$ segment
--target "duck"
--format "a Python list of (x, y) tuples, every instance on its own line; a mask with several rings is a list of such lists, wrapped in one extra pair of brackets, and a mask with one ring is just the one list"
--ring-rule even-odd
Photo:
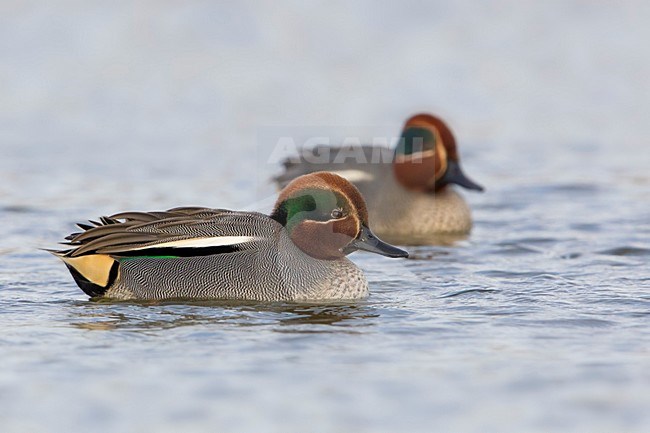
[(404, 245), (418, 245), (435, 244), (446, 236), (464, 237), (472, 230), (472, 218), (470, 208), (462, 196), (454, 189), (453, 185), (476, 191), (484, 191), (483, 187), (467, 177), (461, 168), (460, 159), (454, 135), (442, 119), (431, 114), (421, 113), (412, 116), (406, 120), (395, 149), (370, 145), (334, 148), (323, 146), (301, 149), (298, 154), (283, 160), (284, 171), (273, 179), (281, 189), (294, 178), (311, 172), (324, 170), (336, 173), (352, 182), (361, 192), (366, 201), (374, 232), (387, 241)]
[(64, 250), (48, 250), (64, 262), (79, 288), (93, 299), (138, 300), (194, 299), (209, 300), (278, 301), (297, 302), (354, 300), (368, 297), (368, 284), (363, 272), (346, 256), (355, 251), (365, 251), (393, 258), (408, 257), (408, 252), (382, 241), (370, 229), (366, 204), (358, 189), (345, 179), (333, 173), (315, 172), (293, 179), (281, 192), (270, 215), (254, 212), (196, 207), (178, 207), (164, 211), (144, 212), (123, 212), (76, 225), (83, 230), (67, 236)]

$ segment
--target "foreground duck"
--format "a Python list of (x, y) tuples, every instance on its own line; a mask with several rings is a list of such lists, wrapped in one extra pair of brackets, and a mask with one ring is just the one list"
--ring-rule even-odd
[(419, 114), (407, 119), (396, 148), (392, 151), (387, 148), (368, 146), (335, 149), (324, 147), (303, 150), (300, 156), (285, 161), (285, 172), (276, 178), (277, 183), (282, 187), (298, 176), (311, 172), (323, 170), (334, 172), (346, 178), (355, 184), (366, 200), (374, 231), (383, 238), (405, 244), (425, 244), (441, 235), (462, 235), (470, 232), (472, 225), (471, 211), (465, 201), (450, 185), (455, 184), (471, 190), (483, 191), (483, 187), (470, 180), (461, 170), (459, 157), (454, 136), (443, 120), (428, 114)]
[(270, 216), (258, 213), (204, 208), (177, 208), (162, 212), (126, 212), (103, 218), (91, 225), (78, 224), (85, 231), (67, 236), (71, 249), (52, 252), (63, 260), (79, 287), (91, 297), (154, 300), (175, 298), (256, 300), (261, 301), (308, 301), (358, 299), (368, 296), (368, 287), (363, 272), (344, 256), (356, 250), (363, 250), (391, 257), (408, 257), (407, 252), (381, 241), (369, 229), (366, 205), (358, 190), (342, 177), (330, 173), (320, 172), (296, 178), (282, 191)]

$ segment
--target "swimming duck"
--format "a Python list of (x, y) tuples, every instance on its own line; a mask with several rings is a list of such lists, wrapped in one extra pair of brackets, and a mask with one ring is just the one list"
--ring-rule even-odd
[(123, 212), (85, 224), (77, 224), (84, 231), (67, 236), (69, 250), (51, 251), (65, 263), (77, 284), (85, 293), (94, 298), (157, 300), (175, 298), (256, 300), (261, 301), (312, 301), (358, 299), (368, 296), (368, 285), (363, 273), (345, 256), (353, 251), (362, 250), (390, 257), (408, 257), (407, 252), (381, 241), (369, 229), (365, 202), (358, 190), (344, 178), (330, 173), (318, 172), (296, 178), (287, 185), (281, 193), (270, 216), (259, 213), (195, 207), (183, 207), (160, 212)]
[(396, 243), (409, 244), (426, 244), (442, 235), (463, 235), (470, 232), (472, 225), (471, 212), (466, 202), (450, 185), (455, 184), (471, 190), (484, 191), (482, 187), (468, 178), (461, 169), (455, 138), (446, 124), (438, 117), (428, 114), (417, 114), (406, 121), (399, 140), (394, 150), (385, 147), (371, 146), (330, 148), (325, 146), (302, 150), (300, 155), (284, 161), (285, 172), (275, 178), (279, 186), (283, 186), (297, 176), (316, 171), (324, 170), (337, 173), (355, 184), (366, 200), (374, 231), (381, 237)]

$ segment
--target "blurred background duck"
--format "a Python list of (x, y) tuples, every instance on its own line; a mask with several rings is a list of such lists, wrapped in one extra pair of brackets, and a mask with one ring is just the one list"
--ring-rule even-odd
[(437, 243), (446, 239), (468, 235), (472, 226), (472, 219), (469, 207), (461, 195), (453, 189), (452, 183), (474, 191), (483, 191), (483, 187), (469, 179), (462, 171), (455, 139), (450, 129), (440, 118), (429, 114), (418, 114), (409, 118), (404, 125), (399, 141), (394, 149), (370, 145), (353, 148), (326, 149), (322, 147), (302, 149), (300, 154), (284, 161), (285, 171), (274, 179), (281, 188), (297, 177), (311, 172), (324, 170), (334, 172), (354, 183), (366, 200), (374, 231), (380, 236), (392, 242), (410, 245)]

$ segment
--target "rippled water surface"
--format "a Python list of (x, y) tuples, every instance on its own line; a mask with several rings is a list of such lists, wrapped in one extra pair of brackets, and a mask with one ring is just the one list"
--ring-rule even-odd
[[(481, 34), (460, 40), (455, 30), (472, 11), (472, 2), (437, 11), (443, 17), (433, 35), (457, 47), (414, 63), (405, 43), (428, 33), (428, 22), (412, 21), (389, 7), (377, 8), (381, 27), (358, 28), (366, 17), (339, 22), (322, 6), (310, 11), (291, 5), (312, 24), (323, 17), (344, 34), (368, 37), (332, 44), (333, 60), (299, 62), (300, 74), (285, 78), (310, 48), (326, 43), (310, 30), (272, 10), (243, 7), (235, 11), (203, 5), (181, 10), (85, 7), (61, 12), (7, 6), (3, 35), (23, 38), (25, 46), (6, 49), (5, 75), (10, 79), (2, 106), (0, 227), (0, 425), (3, 432), (78, 431), (424, 431), (518, 432), (533, 431), (646, 432), (650, 424), (650, 155), (640, 118), (649, 105), (636, 98), (647, 78), (648, 66), (608, 39), (596, 49), (580, 42), (599, 38), (600, 24), (616, 25), (622, 47), (638, 33), (632, 8), (617, 16), (603, 5), (586, 13), (576, 5), (556, 13), (553, 8), (523, 9), (484, 11), (471, 21)], [(464, 193), (473, 210), (476, 225), (470, 237), (445, 245), (411, 248), (412, 258), (398, 261), (356, 252), (351, 258), (367, 273), (372, 295), (364, 302), (324, 305), (201, 303), (113, 303), (88, 301), (61, 263), (40, 248), (53, 247), (82, 220), (127, 209), (150, 210), (183, 205), (268, 209), (274, 193), (268, 181), (280, 166), (269, 162), (268, 124), (283, 126), (269, 134), (315, 124), (335, 137), (360, 125), (376, 125), (394, 135), (407, 115), (421, 109), (444, 111), (458, 134), (466, 172), (488, 189), (484, 194)], [(376, 38), (389, 45), (377, 55), (400, 60), (420, 84), (395, 91), (404, 71), (390, 70), (378, 79), (373, 58), (367, 68), (352, 57)], [(575, 21), (577, 31), (543, 41), (512, 23), (536, 23), (536, 17), (550, 26)], [(541, 67), (557, 53), (559, 60), (587, 56), (560, 69), (569, 85)], [(395, 47), (381, 37), (393, 19), (408, 24)], [(616, 70), (591, 69), (602, 53), (621, 57)], [(455, 57), (458, 50), (479, 58), (488, 71), (474, 70), (472, 61)], [(517, 83), (507, 97), (497, 89), (506, 82)], [(254, 31), (244, 33), (236, 23), (241, 15)], [(542, 49), (526, 58), (531, 40)], [(250, 76), (253, 59), (265, 65)], [(432, 74), (447, 87), (423, 80)], [(154, 25), (137, 20), (152, 14)], [(296, 35), (303, 35), (303, 46), (294, 46)], [(346, 72), (355, 76), (348, 88)]]

